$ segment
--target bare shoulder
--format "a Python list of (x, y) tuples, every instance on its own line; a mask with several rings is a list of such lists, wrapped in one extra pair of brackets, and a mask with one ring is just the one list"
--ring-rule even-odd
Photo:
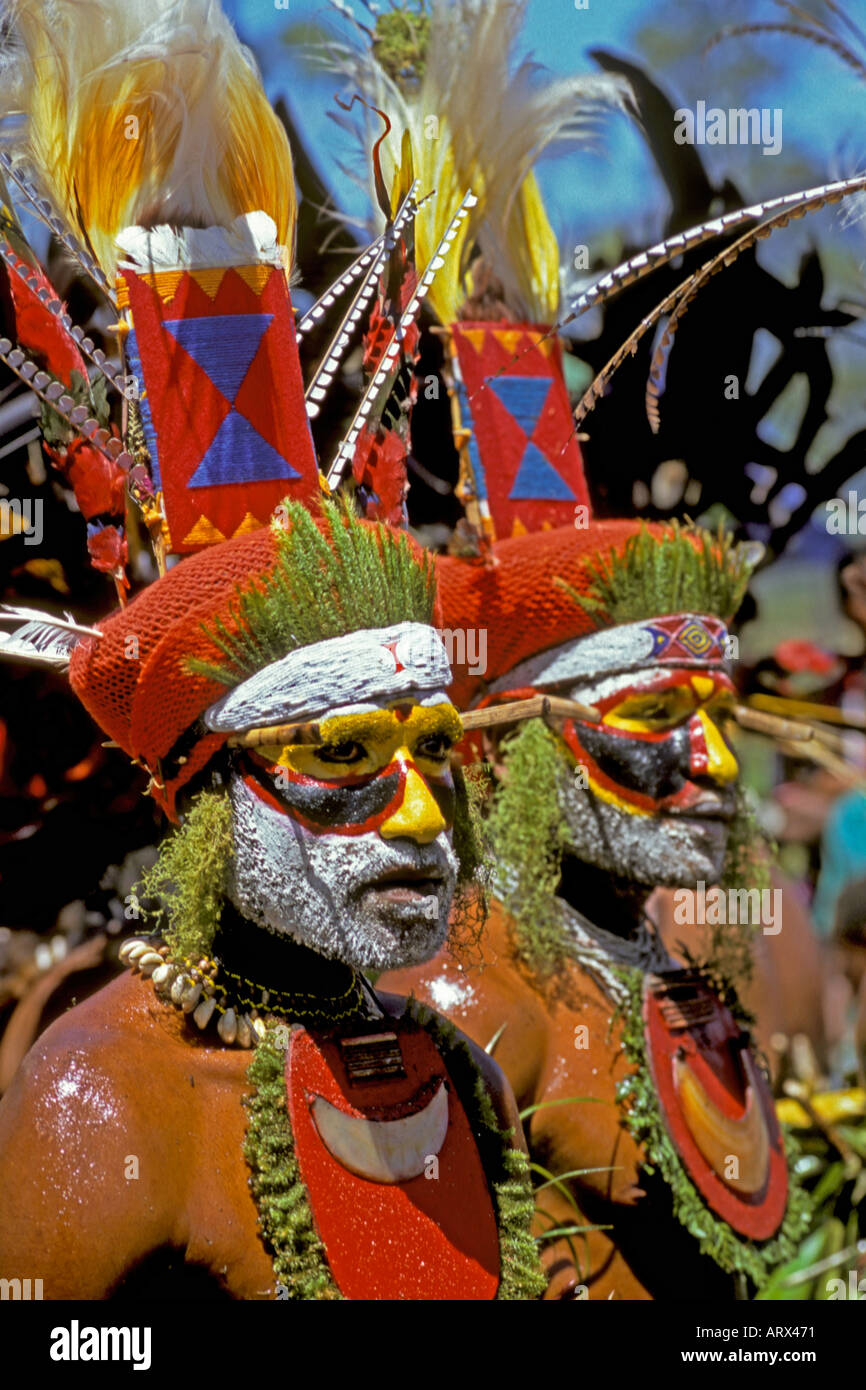
[(172, 1231), (171, 1183), (165, 1176), (170, 1145), (174, 1154), (185, 1143), (177, 1128), (156, 1123), (161, 1086), (172, 1081), (160, 1074), (159, 1059), (173, 1048), (152, 1045), (162, 1032), (139, 982), (123, 976), (58, 1019), (31, 1047), (0, 1104), (0, 1269), (29, 1271), (45, 1277), (46, 1297), (101, 1297), (134, 1259), (170, 1239)]

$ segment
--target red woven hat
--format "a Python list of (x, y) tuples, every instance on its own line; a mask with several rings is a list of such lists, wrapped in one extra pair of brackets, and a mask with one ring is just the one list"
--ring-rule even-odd
[[(100, 638), (85, 637), (72, 650), (69, 672), (71, 687), (97, 723), (122, 749), (148, 769), (153, 779), (151, 793), (173, 821), (176, 817), (176, 797), (181, 788), (200, 772), (224, 743), (227, 735), (195, 727), (200, 716), (227, 688), (217, 680), (189, 671), (190, 657), (210, 662), (223, 659), (208, 633), (219, 618), (232, 636), (238, 631), (238, 619), (229, 610), (239, 587), (246, 588), (272, 571), (277, 561), (277, 540), (269, 527), (218, 545), (185, 559), (131, 602), (99, 624)], [(324, 518), (314, 518), (320, 530), (327, 531)], [(420, 549), (407, 537), (413, 551)]]
[(175, 798), (180, 788), (196, 774), (224, 742), (226, 736), (209, 733), (177, 754), (187, 761), (163, 764), (186, 730), (225, 689), (218, 682), (189, 672), (185, 663), (192, 655), (213, 660), (214, 648), (201, 626), (219, 616), (232, 632), (236, 629), (226, 609), (237, 586), (269, 571), (275, 562), (274, 537), (269, 529), (262, 529), (189, 557), (140, 594), (127, 606), (98, 624), (102, 637), (81, 640), (71, 655), (69, 675), (72, 688), (97, 723), (131, 757), (141, 762), (155, 779), (151, 789), (160, 805), (175, 820)]
[(582, 595), (591, 587), (590, 564), (613, 549), (620, 549), (641, 527), (640, 519), (592, 521), (588, 528), (578, 529), (572, 525), (506, 539), (493, 546), (496, 565), (446, 556), (437, 558), (436, 569), (442, 627), (447, 631), (474, 630), (486, 632), (486, 661), (483, 673), (474, 673), (468, 668), (477, 664), (463, 659), (467, 652), (452, 641), (453, 697), (458, 707), (466, 707), (480, 696), (489, 685), (524, 660), (570, 639), (579, 639), (594, 630), (589, 616), (552, 580), (560, 578)]

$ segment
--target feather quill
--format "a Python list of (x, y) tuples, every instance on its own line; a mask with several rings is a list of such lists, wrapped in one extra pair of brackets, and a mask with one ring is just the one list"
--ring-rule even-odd
[(27, 608), (0, 605), (0, 623), (10, 622), (18, 625), (13, 633), (0, 631), (0, 657), (26, 661), (64, 671), (68, 666), (71, 652), (83, 637), (101, 637), (99, 630), (77, 624), (68, 612), (62, 619)]

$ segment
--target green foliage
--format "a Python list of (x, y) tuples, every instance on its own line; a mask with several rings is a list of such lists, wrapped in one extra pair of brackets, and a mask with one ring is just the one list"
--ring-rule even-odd
[(158, 899), (162, 905), (156, 922), (175, 958), (196, 958), (209, 953), (219, 920), (232, 854), (231, 809), (226, 791), (203, 791), (194, 798), (182, 825), (168, 836), (161, 846), (156, 863), (144, 873), (136, 891), (139, 897)]
[(866, 1117), (861, 1111), (846, 1120), (813, 1120), (809, 1128), (797, 1127), (796, 1136), (799, 1153), (795, 1163), (798, 1176), (809, 1192), (814, 1214), (814, 1228), (802, 1242), (795, 1256), (778, 1267), (759, 1296), (764, 1299), (828, 1301), (828, 1280), (841, 1277), (847, 1285), (848, 1270), (857, 1267), (859, 1253), (856, 1245), (866, 1234)]
[(284, 1073), (285, 1051), (279, 1044), (276, 1030), (271, 1028), (255, 1050), (247, 1074), (254, 1093), (244, 1102), (250, 1117), (243, 1152), (252, 1172), (251, 1188), (258, 1206), (262, 1234), (273, 1252), (274, 1271), (277, 1281), (287, 1289), (290, 1300), (337, 1300), (343, 1297), (331, 1276), (322, 1244), (315, 1227), (306, 1188), (302, 1181), (288, 1116)]
[(377, 16), (374, 32), (373, 50), (378, 63), (403, 92), (420, 84), (425, 72), (427, 50), (430, 36), (431, 20), (426, 0), (403, 0), (397, 3), (392, 0), (391, 8)]
[[(76, 404), (85, 404), (103, 428), (108, 425), (110, 417), (110, 406), (108, 401), (106, 380), (100, 375), (88, 382), (81, 373), (74, 369), (70, 372), (70, 386), (64, 384), (64, 393), (72, 397)], [(56, 446), (69, 444), (75, 436), (75, 431), (63, 417), (48, 404), (42, 403), (40, 415), (40, 428), (46, 443)]]
[(502, 742), (507, 775), (495, 794), (487, 825), (498, 869), (498, 890), (513, 919), (518, 955), (538, 974), (545, 977), (555, 971), (566, 953), (565, 940), (556, 897), (567, 833), (559, 802), (559, 788), (564, 769), (555, 737), (541, 719), (524, 721), (521, 728)]
[(365, 628), (384, 627), (404, 621), (431, 622), (436, 595), (432, 558), (416, 559), (406, 536), (380, 524), (373, 526), (356, 518), (348, 501), (340, 506), (326, 499), (322, 504), (326, 525), (324, 534), (304, 505), (293, 501), (282, 504), (288, 525), (273, 525), (278, 555), (273, 570), (245, 589), (239, 585), (227, 611), (238, 630), (233, 633), (220, 617), (205, 631), (229, 662), (218, 665), (192, 659), (188, 668), (231, 686), (298, 648)]
[(599, 629), (663, 615), (690, 611), (729, 619), (740, 605), (757, 558), (748, 548), (736, 545), (721, 525), (716, 535), (687, 521), (684, 526), (675, 520), (658, 539), (644, 526), (627, 541), (622, 551), (612, 549), (606, 562), (601, 556), (590, 566), (595, 591), (587, 597), (560, 579), (553, 579), (593, 621)]
[[(754, 814), (742, 786), (737, 787), (737, 810), (731, 823), (720, 885), (724, 892), (743, 889), (763, 891), (771, 888), (771, 852), (757, 825)], [(754, 939), (760, 924), (751, 922), (747, 913), (744, 921), (712, 927), (710, 959), (707, 963), (723, 978), (740, 986), (748, 983), (752, 976)]]
[(450, 938), (454, 946), (478, 945), (489, 910), (489, 887), (492, 871), (492, 851), (484, 829), (481, 809), (485, 799), (488, 779), (483, 769), (474, 764), (464, 769), (454, 767), (455, 795), (455, 809), (452, 833), (452, 845), (458, 860), (457, 890), (451, 919)]

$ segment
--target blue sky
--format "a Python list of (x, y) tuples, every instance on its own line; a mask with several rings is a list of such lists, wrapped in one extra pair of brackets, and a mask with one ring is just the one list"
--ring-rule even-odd
[[(774, 36), (733, 38), (702, 55), (703, 47), (722, 25), (779, 18), (785, 13), (771, 0), (727, 0), (724, 7), (702, 0), (588, 0), (588, 9), (576, 10), (574, 0), (528, 0), (520, 48), (555, 73), (598, 71), (587, 52), (600, 46), (641, 64), (678, 104), (693, 107), (698, 99), (720, 107), (757, 105), (782, 108), (784, 145), (778, 157), (763, 156), (760, 149), (745, 146), (704, 148), (704, 160), (715, 178), (731, 177), (748, 200), (767, 197), (866, 166), (866, 138), (863, 134), (863, 84), (832, 55), (798, 40)], [(577, 224), (588, 241), (612, 230), (627, 230), (631, 242), (659, 236), (667, 207), (663, 187), (641, 139), (625, 117), (615, 116), (607, 123), (601, 153), (565, 152), (544, 158), (539, 174), (554, 225), (567, 245)], [(282, 96), (288, 101), (322, 173), (343, 212), (364, 214), (363, 202), (336, 167), (339, 160), (353, 157), (347, 138), (326, 115), (333, 107), (334, 80), (310, 74), (302, 53), (286, 44), (285, 36), (303, 23), (324, 23), (339, 33), (342, 22), (326, 0), (288, 0), (288, 9), (276, 8), (277, 0), (223, 0), (238, 29), (257, 54), (271, 99)], [(838, 214), (830, 211), (774, 240), (771, 258), (793, 266), (805, 239), (838, 228)], [(855, 0), (847, 8), (866, 25), (866, 0)], [(364, 17), (363, 0), (347, 0)], [(820, 0), (802, 0), (819, 8)]]

